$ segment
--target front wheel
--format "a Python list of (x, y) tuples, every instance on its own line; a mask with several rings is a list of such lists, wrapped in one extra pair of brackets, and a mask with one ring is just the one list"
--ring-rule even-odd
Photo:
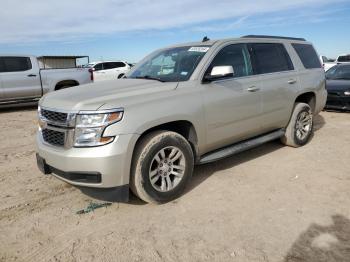
[(281, 142), (286, 145), (293, 147), (299, 147), (305, 145), (309, 140), (312, 134), (313, 130), (313, 116), (312, 111), (309, 105), (305, 103), (296, 103), (294, 109), (292, 116), (288, 125), (286, 129), (285, 135), (281, 138)]
[(131, 181), (130, 186), (133, 193), (146, 202), (157, 203), (162, 203), (170, 201), (180, 196), (192, 175), (194, 163), (193, 153), (189, 142), (183, 137), (177, 133), (168, 131), (157, 131), (147, 135), (139, 142), (134, 154), (131, 175)]

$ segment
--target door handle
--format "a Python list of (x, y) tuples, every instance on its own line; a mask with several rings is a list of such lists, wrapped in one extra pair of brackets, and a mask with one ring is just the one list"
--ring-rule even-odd
[(247, 88), (247, 91), (251, 92), (255, 92), (261, 89), (255, 86), (250, 86), (252, 87)]
[(26, 76), (30, 77), (36, 77), (38, 75), (34, 74), (30, 74)]
[(294, 79), (290, 79), (288, 82), (288, 84), (294, 84), (298, 81)]

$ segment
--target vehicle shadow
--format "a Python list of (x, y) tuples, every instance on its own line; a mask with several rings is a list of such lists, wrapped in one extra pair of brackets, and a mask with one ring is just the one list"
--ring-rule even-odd
[(127, 203), (133, 205), (145, 205), (146, 203), (141, 200), (132, 194), (132, 193), (129, 188), (129, 186), (124, 186), (108, 189), (97, 188), (79, 187), (77, 185), (76, 189), (77, 188), (85, 195), (86, 195), (91, 198), (102, 201), (106, 202), (121, 203)]
[(276, 140), (255, 148), (246, 151), (218, 161), (212, 163), (200, 165), (195, 167), (192, 179), (185, 191), (186, 194), (191, 191), (198, 186), (208, 178), (212, 175), (217, 172), (231, 168), (238, 165), (242, 163), (246, 163), (250, 161), (280, 149), (285, 146)]
[(21, 112), (37, 110), (38, 106), (36, 102), (35, 104), (23, 105), (8, 106), (4, 107), (0, 107), (0, 114), (5, 113)]
[(340, 215), (332, 215), (333, 224), (326, 226), (315, 224), (311, 224), (307, 230), (303, 232), (292, 246), (285, 257), (284, 262), (341, 262), (350, 261), (350, 220), (344, 216)]
[(314, 132), (316, 132), (323, 128), (326, 123), (324, 117), (321, 115), (319, 114), (315, 116), (314, 119)]

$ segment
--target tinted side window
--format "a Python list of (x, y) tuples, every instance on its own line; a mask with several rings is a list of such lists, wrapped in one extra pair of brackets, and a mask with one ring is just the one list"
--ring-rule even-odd
[(103, 63), (103, 68), (104, 70), (108, 69), (112, 69), (116, 67), (115, 64), (116, 63), (110, 62), (106, 62), (108, 63)]
[(29, 57), (2, 57), (3, 69), (4, 71), (2, 72), (13, 72), (26, 71), (32, 69), (32, 65)]
[(0, 73), (5, 72), (5, 68), (3, 63), (3, 59), (1, 57), (0, 60)]
[(254, 59), (255, 70), (257, 74), (263, 74), (268, 73), (281, 72), (295, 69), (294, 68), (292, 62), (283, 44), (275, 43), (257, 43), (251, 45)]
[(303, 64), (306, 69), (320, 68), (322, 67), (319, 59), (315, 50), (312, 45), (306, 44), (292, 44), (293, 47), (297, 53)]
[(338, 62), (350, 62), (350, 55), (346, 55), (342, 56), (339, 56), (338, 58)]
[(94, 67), (95, 71), (103, 70), (103, 68), (102, 63), (98, 63), (100, 64), (96, 64)]
[(115, 65), (115, 67), (125, 67), (125, 64), (122, 62), (118, 62), (114, 63)]
[(234, 77), (240, 77), (245, 76), (252, 75), (252, 68), (250, 60), (249, 52), (246, 44), (234, 44), (225, 47), (221, 49), (212, 62), (208, 69), (206, 74), (210, 74), (213, 67), (218, 66), (232, 66), (234, 71)]

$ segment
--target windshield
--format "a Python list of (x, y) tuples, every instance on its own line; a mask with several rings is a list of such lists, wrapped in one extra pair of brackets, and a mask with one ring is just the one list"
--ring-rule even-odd
[(342, 65), (341, 66), (337, 66), (333, 67), (326, 72), (326, 78), (332, 80), (350, 80), (350, 65), (345, 65), (347, 66)]
[(136, 66), (134, 70), (128, 75), (128, 78), (140, 78), (158, 80), (164, 82), (170, 82), (187, 81), (191, 76), (197, 66), (210, 47), (208, 46), (193, 47), (189, 46), (180, 47), (163, 50), (152, 55), (147, 59), (140, 64)]

